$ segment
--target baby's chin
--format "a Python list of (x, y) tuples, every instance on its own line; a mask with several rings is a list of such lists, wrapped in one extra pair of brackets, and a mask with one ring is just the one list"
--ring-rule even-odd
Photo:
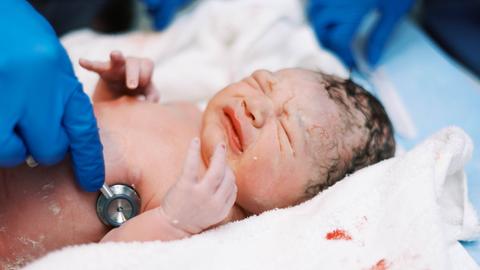
[(251, 194), (247, 194), (240, 188), (239, 188), (237, 197), (236, 204), (242, 208), (242, 209), (250, 214), (254, 214), (257, 215), (270, 210), (288, 207), (285, 205), (276, 205), (270, 201), (268, 197), (254, 197), (256, 196)]
[[(252, 214), (259, 214), (274, 209), (291, 207), (305, 201), (303, 193), (299, 193), (292, 189), (278, 189), (270, 183), (266, 183), (261, 179), (265, 179), (268, 177), (260, 175), (254, 168), (248, 169), (239, 165), (239, 171), (236, 173), (237, 179), (236, 178), (238, 190), (236, 203), (246, 211)], [(273, 181), (276, 183), (280, 183), (284, 181)]]
[[(209, 119), (203, 119), (200, 133), (201, 149), (202, 158), (208, 167), (210, 159), (211, 158), (218, 144), (223, 143), (226, 145), (227, 151), (227, 160), (229, 165), (233, 167), (232, 160), (233, 154), (227, 141), (226, 133), (224, 128), (218, 120), (210, 115), (212, 117)], [(204, 113), (204, 117), (207, 115), (207, 111)]]

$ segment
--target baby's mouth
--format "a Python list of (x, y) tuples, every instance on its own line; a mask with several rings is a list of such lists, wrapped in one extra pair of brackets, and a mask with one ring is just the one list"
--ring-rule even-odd
[(237, 153), (243, 153), (244, 149), (243, 148), (242, 138), (242, 134), (240, 122), (237, 118), (233, 109), (229, 107), (225, 107), (223, 110), (225, 122), (229, 144)]

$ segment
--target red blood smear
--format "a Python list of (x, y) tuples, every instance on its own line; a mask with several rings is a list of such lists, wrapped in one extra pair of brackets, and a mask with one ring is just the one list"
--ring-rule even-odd
[(336, 229), (332, 231), (327, 233), (325, 237), (328, 240), (352, 240), (352, 237), (344, 230), (338, 229)]
[(388, 266), (385, 260), (386, 259), (382, 259), (380, 260), (374, 265), (370, 268), (368, 269), (371, 270), (388, 270), (387, 266)]

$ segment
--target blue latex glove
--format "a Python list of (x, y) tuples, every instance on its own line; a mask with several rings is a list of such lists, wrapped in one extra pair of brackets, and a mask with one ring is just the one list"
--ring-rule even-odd
[(81, 187), (88, 192), (98, 190), (104, 182), (104, 168), (103, 155), (96, 122), (91, 104), (74, 74), (70, 60), (49, 24), (25, 0), (0, 0), (0, 21), (0, 167), (14, 166), (23, 162), (29, 154), (40, 164), (49, 165), (61, 161), (70, 149), (75, 176)]
[(310, 0), (307, 5), (307, 16), (315, 31), (317, 38), (325, 47), (334, 51), (343, 61), (347, 66), (351, 67), (355, 65), (352, 50), (352, 43), (363, 20), (366, 15), (373, 10), (377, 10), (380, 16), (372, 30), (367, 40), (365, 51), (367, 60), (372, 67), (376, 65), (387, 40), (397, 23), (410, 9), (414, 1), (409, 0)]
[(154, 26), (155, 30), (163, 30), (172, 22), (175, 17), (176, 13), (183, 7), (188, 4), (189, 4), (194, 0), (143, 0), (147, 7), (149, 12), (153, 18)]

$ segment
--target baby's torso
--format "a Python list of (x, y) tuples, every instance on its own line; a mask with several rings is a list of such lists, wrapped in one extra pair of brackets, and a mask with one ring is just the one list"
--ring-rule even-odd
[[(0, 269), (19, 266), (52, 250), (68, 245), (95, 242), (99, 241), (109, 229), (100, 222), (95, 211), (95, 203), (99, 193), (88, 193), (81, 191), (74, 182), (70, 163), (67, 159), (60, 164), (50, 167), (29, 168), (25, 165), (12, 169), (0, 169)], [(97, 117), (104, 149), (106, 170), (106, 180), (107, 184), (122, 183), (134, 186), (142, 200), (141, 207), (142, 211), (159, 206), (164, 195), (180, 174), (187, 148), (191, 139), (199, 134), (201, 113), (192, 105), (180, 104), (165, 106), (155, 104), (135, 102), (131, 97), (107, 104), (102, 104), (95, 107)]]

